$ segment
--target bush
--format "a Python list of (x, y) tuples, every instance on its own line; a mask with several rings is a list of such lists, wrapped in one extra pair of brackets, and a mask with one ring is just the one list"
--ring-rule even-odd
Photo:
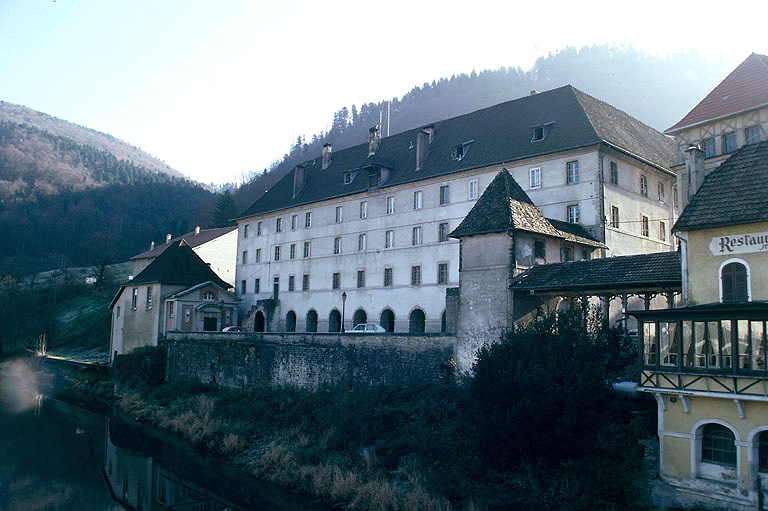
[(167, 352), (164, 347), (148, 347), (136, 348), (126, 355), (118, 355), (115, 359), (113, 366), (113, 378), (118, 385), (133, 388), (155, 387), (162, 384), (165, 379)]
[(497, 468), (515, 467), (521, 459), (555, 462), (574, 458), (588, 452), (593, 445), (592, 439), (611, 409), (614, 397), (610, 390), (610, 381), (626, 370), (624, 366), (633, 358), (626, 354), (625, 337), (620, 330), (607, 328), (599, 317), (588, 318), (576, 311), (541, 318), (509, 333), (497, 343), (483, 348), (478, 355), (471, 390), (476, 409), (480, 448), (487, 461)]

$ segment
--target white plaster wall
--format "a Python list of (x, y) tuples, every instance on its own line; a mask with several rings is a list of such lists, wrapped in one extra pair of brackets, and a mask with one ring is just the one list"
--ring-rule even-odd
[(235, 229), (228, 233), (218, 237), (193, 249), (204, 262), (209, 263), (211, 268), (222, 280), (234, 286), (235, 282), (237, 249), (238, 230)]

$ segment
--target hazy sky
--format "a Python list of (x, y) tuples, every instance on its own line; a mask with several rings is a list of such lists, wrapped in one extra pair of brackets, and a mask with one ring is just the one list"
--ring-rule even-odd
[(115, 136), (143, 149), (196, 180), (219, 183), (234, 181), (247, 170), (261, 170), (288, 151), (298, 135), (308, 136), (328, 128), (335, 110), (403, 95), (415, 86), (457, 73), (511, 66), (529, 69), (538, 57), (563, 48), (605, 43), (628, 44), (653, 55), (695, 51), (700, 55), (736, 66), (752, 52), (768, 54), (765, 26), (768, 2), (710, 2), (534, 1), (358, 1), (122, 0), (0, 0), (0, 100), (20, 104)]

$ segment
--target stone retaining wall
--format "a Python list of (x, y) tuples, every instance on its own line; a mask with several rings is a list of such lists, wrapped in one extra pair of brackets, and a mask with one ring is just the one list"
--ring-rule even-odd
[(401, 384), (413, 381), (437, 382), (453, 379), (456, 373), (455, 355), (457, 351), (457, 339), (451, 336), (439, 335), (380, 335), (281, 333), (252, 334), (208, 333), (171, 333), (161, 343), (168, 348), (167, 381), (196, 381), (233, 388), (243, 388), (255, 386), (286, 386), (314, 388), (324, 385), (343, 386), (385, 384)]

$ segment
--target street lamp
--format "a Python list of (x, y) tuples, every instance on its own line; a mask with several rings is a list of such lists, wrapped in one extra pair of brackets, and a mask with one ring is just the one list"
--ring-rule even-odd
[(343, 292), (341, 296), (342, 300), (342, 315), (341, 332), (344, 333), (345, 331), (345, 325), (344, 327), (345, 321), (345, 304), (347, 297), (346, 292)]

